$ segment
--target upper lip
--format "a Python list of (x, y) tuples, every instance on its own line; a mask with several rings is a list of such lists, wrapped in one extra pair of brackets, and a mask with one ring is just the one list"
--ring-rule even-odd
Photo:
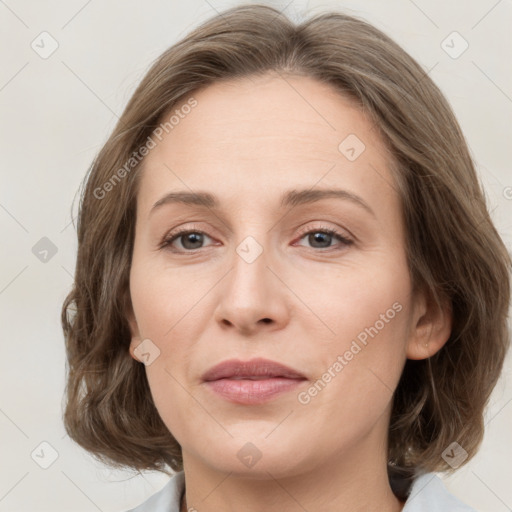
[(305, 379), (305, 376), (298, 371), (282, 364), (274, 361), (262, 358), (256, 358), (245, 362), (237, 359), (226, 360), (214, 366), (204, 373), (202, 377), (204, 381), (212, 381), (224, 378), (243, 377), (266, 377), (270, 378), (277, 377), (282, 377), (296, 379)]

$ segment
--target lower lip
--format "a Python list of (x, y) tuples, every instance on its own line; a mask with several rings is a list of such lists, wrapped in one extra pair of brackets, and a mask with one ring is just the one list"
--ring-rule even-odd
[(295, 379), (279, 377), (265, 379), (257, 380), (242, 379), (238, 380), (225, 378), (213, 381), (209, 381), (205, 382), (213, 391), (229, 401), (240, 404), (261, 404), (275, 398), (284, 393), (292, 391), (306, 379)]

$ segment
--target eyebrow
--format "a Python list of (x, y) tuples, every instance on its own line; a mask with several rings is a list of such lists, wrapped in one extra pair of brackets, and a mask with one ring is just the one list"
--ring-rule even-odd
[[(301, 190), (293, 189), (284, 193), (281, 198), (281, 207), (294, 207), (300, 205), (313, 203), (321, 200), (334, 198), (347, 201), (359, 206), (373, 216), (376, 217), (375, 213), (367, 203), (360, 197), (352, 192), (341, 189), (309, 189)], [(173, 204), (184, 204), (205, 207), (209, 209), (218, 209), (220, 206), (220, 202), (216, 196), (210, 193), (201, 191), (192, 192), (186, 191), (175, 191), (166, 194), (153, 205), (149, 215), (164, 205)]]

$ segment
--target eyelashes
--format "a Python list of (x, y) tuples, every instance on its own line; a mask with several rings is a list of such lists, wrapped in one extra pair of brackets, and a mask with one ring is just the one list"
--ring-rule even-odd
[[(199, 229), (183, 228), (166, 235), (160, 244), (158, 248), (169, 250), (174, 253), (185, 254), (187, 253), (194, 254), (205, 247), (185, 247), (186, 244), (204, 243), (205, 238), (211, 238), (207, 233)], [(320, 244), (334, 240), (338, 240), (341, 247), (337, 248), (331, 245), (327, 247), (309, 247), (317, 252), (327, 252), (342, 250), (354, 243), (354, 241), (338, 230), (328, 227), (321, 226), (316, 228), (309, 228), (307, 227), (299, 232), (299, 241), (306, 237), (309, 242), (313, 244)], [(177, 248), (172, 245), (177, 241), (181, 242), (182, 248)], [(195, 235), (191, 240), (190, 235)], [(314, 235), (320, 235), (320, 238)]]

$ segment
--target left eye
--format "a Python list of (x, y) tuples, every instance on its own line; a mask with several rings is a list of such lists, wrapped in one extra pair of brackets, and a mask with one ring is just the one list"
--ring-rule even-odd
[(330, 242), (334, 239), (338, 239), (341, 243), (343, 245), (347, 246), (352, 244), (352, 240), (351, 240), (344, 236), (340, 233), (333, 229), (327, 228), (320, 229), (316, 229), (310, 230), (302, 234), (300, 239), (307, 237), (308, 242), (312, 243), (314, 248), (318, 248), (323, 249), (332, 247), (329, 242)]
[[(171, 235), (162, 242), (160, 248), (164, 248), (168, 246), (172, 246), (177, 239), (181, 242), (181, 248), (174, 248), (175, 252), (187, 252), (201, 249), (205, 238), (211, 238), (205, 233), (198, 230), (183, 230)], [(338, 239), (344, 247), (350, 245), (354, 242), (334, 229), (326, 228), (321, 229), (314, 229), (301, 233), (300, 240), (307, 238), (308, 242), (313, 243), (312, 248), (323, 249), (332, 247), (331, 243), (334, 239)]]

